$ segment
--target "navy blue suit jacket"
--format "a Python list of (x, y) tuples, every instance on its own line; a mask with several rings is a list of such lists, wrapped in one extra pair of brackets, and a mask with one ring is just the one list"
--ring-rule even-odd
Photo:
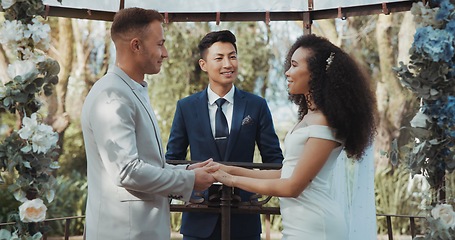
[[(274, 129), (271, 113), (266, 102), (263, 98), (247, 92), (235, 89), (232, 121), (225, 158), (220, 157), (212, 132), (209, 117), (207, 89), (178, 101), (167, 147), (166, 159), (173, 160), (181, 160), (186, 158), (188, 147), (190, 147), (190, 159), (195, 160), (205, 160), (212, 157), (216, 162), (222, 159), (231, 162), (252, 162), (256, 143), (264, 163), (281, 163), (283, 158), (278, 139)], [(183, 212), (181, 232), (184, 235), (203, 238), (211, 235), (220, 214), (205, 213)], [(260, 219), (258, 214), (232, 214), (231, 219), (231, 234), (232, 238), (258, 235), (261, 231)], [(252, 194), (241, 190), (240, 195), (243, 201), (248, 201)], [(249, 121), (244, 120), (247, 117)]]

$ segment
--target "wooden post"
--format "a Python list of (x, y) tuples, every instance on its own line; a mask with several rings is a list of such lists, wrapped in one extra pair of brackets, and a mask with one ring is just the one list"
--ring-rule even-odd
[(221, 240), (230, 240), (230, 223), (231, 209), (232, 192), (232, 188), (228, 186), (224, 185), (222, 187), (222, 194), (220, 199), (221, 215)]

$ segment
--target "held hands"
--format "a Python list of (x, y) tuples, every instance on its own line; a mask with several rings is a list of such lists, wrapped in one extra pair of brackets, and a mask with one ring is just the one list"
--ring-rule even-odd
[(211, 173), (215, 172), (219, 169), (219, 165), (216, 164), (210, 165), (211, 162), (213, 162), (213, 159), (208, 159), (208, 160), (188, 166), (188, 169), (194, 171), (195, 175), (194, 190), (199, 191), (201, 191), (206, 189), (212, 185), (212, 183), (216, 181), (214, 178)]
[(213, 166), (215, 165), (211, 163), (215, 163), (212, 158), (209, 158), (209, 159), (205, 161), (192, 164), (187, 167), (187, 170), (192, 170), (197, 168), (206, 167), (204, 166), (209, 167)]
[(230, 187), (234, 187), (234, 176), (230, 174), (229, 173), (232, 168), (232, 166), (225, 165), (217, 162), (211, 161), (213, 162), (208, 163), (207, 166), (213, 167), (217, 169), (217, 171), (213, 172), (212, 175), (216, 180), (217, 181), (222, 183)]

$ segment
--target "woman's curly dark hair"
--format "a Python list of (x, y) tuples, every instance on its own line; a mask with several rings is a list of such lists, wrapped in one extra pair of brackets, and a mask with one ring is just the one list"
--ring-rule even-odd
[[(288, 52), (285, 63), (285, 71), (290, 68), (292, 55), (297, 49), (302, 48), (309, 50), (312, 55), (306, 59), (310, 73), (310, 93), (316, 106), (310, 106), (315, 107), (323, 113), (326, 117), (330, 126), (336, 130), (336, 138), (345, 140), (345, 150), (348, 156), (359, 159), (365, 153), (365, 149), (372, 143), (376, 128), (376, 101), (375, 96), (372, 90), (370, 80), (353, 59), (346, 53), (325, 38), (310, 34), (299, 37)], [(308, 107), (305, 95), (300, 94), (296, 95), (290, 94), (289, 99), (299, 106), (299, 121), (308, 113)], [(327, 61), (331, 55), (333, 55), (331, 63)]]

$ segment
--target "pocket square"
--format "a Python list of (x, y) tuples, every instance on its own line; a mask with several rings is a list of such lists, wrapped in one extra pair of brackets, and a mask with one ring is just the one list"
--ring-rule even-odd
[(249, 125), (254, 123), (254, 121), (250, 116), (251, 115), (246, 116), (242, 121), (242, 126), (245, 125)]

